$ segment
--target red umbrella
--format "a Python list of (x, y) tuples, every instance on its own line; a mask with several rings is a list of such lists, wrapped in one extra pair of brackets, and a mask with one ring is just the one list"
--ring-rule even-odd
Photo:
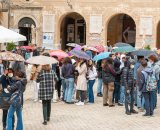
[(22, 46), (19, 48), (23, 48), (27, 50), (33, 50), (33, 47), (31, 46)]
[(99, 54), (100, 52), (104, 52), (105, 50), (104, 46), (102, 45), (95, 45), (92, 47), (94, 47), (98, 50)]
[(69, 56), (67, 53), (61, 50), (53, 50), (51, 51), (50, 52), (50, 56), (57, 56), (59, 60), (61, 59)]

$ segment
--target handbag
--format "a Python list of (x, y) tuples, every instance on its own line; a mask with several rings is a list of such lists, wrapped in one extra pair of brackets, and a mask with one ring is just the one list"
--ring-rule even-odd
[(2, 109), (7, 110), (10, 106), (10, 100), (11, 94), (8, 94), (4, 92), (0, 94), (0, 109)]

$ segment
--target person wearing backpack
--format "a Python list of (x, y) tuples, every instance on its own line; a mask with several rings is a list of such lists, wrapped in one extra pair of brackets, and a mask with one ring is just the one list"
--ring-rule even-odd
[(16, 79), (15, 83), (8, 87), (3, 91), (12, 93), (10, 100), (10, 106), (8, 111), (7, 120), (7, 126), (6, 130), (10, 130), (14, 129), (12, 127), (12, 119), (15, 112), (17, 113), (17, 126), (16, 130), (23, 130), (22, 112), (23, 97), (23, 93), (25, 90), (27, 83), (27, 79), (25, 77), (25, 73), (21, 71), (18, 71), (15, 76), (15, 81)]
[[(157, 81), (157, 82), (158, 83), (159, 79), (160, 73), (160, 64), (159, 66), (160, 62), (160, 61), (159, 61), (157, 56), (154, 54), (152, 54), (148, 57), (150, 66), (153, 68), (153, 72)], [(156, 108), (157, 104), (157, 89), (154, 91), (152, 91), (153, 96), (154, 108)], [(157, 86), (158, 86), (158, 84), (157, 83)]]
[(141, 63), (144, 68), (141, 72), (140, 83), (138, 86), (139, 86), (139, 91), (142, 92), (143, 95), (145, 100), (145, 107), (146, 113), (142, 116), (152, 116), (154, 112), (154, 99), (153, 101), (154, 96), (153, 93), (152, 95), (153, 91), (155, 91), (156, 87), (156, 80), (153, 72), (153, 68), (147, 66), (147, 61), (143, 60), (145, 61), (141, 61), (143, 62)]

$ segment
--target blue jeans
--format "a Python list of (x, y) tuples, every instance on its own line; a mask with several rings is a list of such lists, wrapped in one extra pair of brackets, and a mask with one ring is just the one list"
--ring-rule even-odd
[(103, 86), (102, 78), (98, 78), (98, 83), (97, 90), (97, 94), (100, 93), (102, 93), (102, 84)]
[[(144, 108), (144, 104), (145, 104), (144, 98), (142, 94), (142, 92), (139, 91), (137, 88), (137, 108)], [(137, 87), (138, 88), (138, 87)]]
[(124, 104), (125, 100), (125, 87), (124, 86), (120, 86), (120, 98), (118, 103), (123, 104)]
[(153, 96), (152, 92), (143, 92), (143, 94), (145, 101), (145, 106), (146, 114), (150, 114), (148, 115), (153, 114), (154, 109)]
[(21, 107), (17, 108), (15, 108), (11, 105), (8, 111), (7, 122), (7, 129), (5, 130), (12, 130), (13, 128), (12, 129), (12, 124), (14, 113), (15, 111), (17, 115), (17, 126), (16, 130), (23, 130), (23, 126), (22, 115), (22, 108)]
[(65, 79), (65, 85), (66, 87), (64, 99), (66, 102), (71, 103), (72, 102), (72, 98), (74, 86), (74, 78), (67, 78), (69, 79)]
[(118, 82), (114, 82), (114, 87), (113, 98), (113, 102), (118, 103), (118, 101), (120, 97), (120, 83)]
[(61, 81), (63, 92), (63, 93), (62, 97), (63, 95), (62, 99), (64, 102), (65, 94), (66, 87), (65, 83), (65, 79), (62, 79)]
[(89, 80), (88, 83), (88, 87), (89, 97), (89, 101), (90, 103), (94, 103), (94, 97), (93, 88), (95, 81), (96, 80)]
[(160, 93), (160, 80), (158, 80), (157, 88), (158, 92), (159, 95)]
[(155, 90), (156, 91), (151, 91), (152, 99), (154, 110), (156, 108), (157, 104), (157, 91)]
[[(131, 92), (128, 94), (125, 89), (125, 107), (126, 113), (128, 111), (132, 111), (134, 106), (134, 92), (132, 89)], [(130, 105), (130, 110), (129, 108)]]

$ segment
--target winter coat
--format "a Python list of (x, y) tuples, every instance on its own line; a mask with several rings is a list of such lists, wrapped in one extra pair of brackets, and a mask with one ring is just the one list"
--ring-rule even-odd
[(127, 67), (123, 68), (123, 69), (121, 77), (121, 85), (125, 87), (125, 89), (128, 89), (133, 90), (134, 86), (134, 78), (133, 69), (131, 69)]
[(112, 65), (109, 65), (109, 67), (105, 67), (107, 68), (103, 69), (102, 74), (102, 79), (104, 84), (107, 84), (115, 81), (116, 72), (115, 71)]
[(137, 69), (136, 78), (137, 76), (136, 82), (136, 86), (139, 86), (141, 83), (141, 79), (140, 81), (141, 76), (141, 72), (144, 68), (145, 67), (141, 66)]
[(53, 98), (54, 84), (54, 79), (56, 76), (54, 72), (55, 71), (50, 70), (50, 71), (41, 70), (41, 72), (39, 74), (37, 80), (38, 78), (39, 84), (40, 82), (38, 96), (40, 100), (51, 100)]
[[(143, 75), (141, 71), (140, 81), (139, 86), (139, 91), (142, 92), (148, 92), (146, 88), (146, 83), (145, 85), (146, 81), (146, 76), (145, 78), (144, 73)], [(145, 71), (147, 73), (152, 73), (153, 71), (154, 70), (150, 67), (147, 67), (142, 70)]]
[(87, 66), (85, 62), (84, 65), (83, 63), (80, 67), (80, 63), (77, 67), (76, 70), (78, 71), (79, 75), (77, 79), (77, 84), (76, 89), (79, 90), (86, 91), (87, 89), (87, 81), (86, 77), (87, 71)]
[[(24, 78), (20, 80), (18, 80), (13, 84), (11, 86), (7, 87), (7, 89), (10, 93), (14, 94), (14, 92), (19, 91), (21, 94), (20, 93), (21, 97), (22, 101), (21, 99), (21, 106), (23, 103), (23, 94), (26, 89), (27, 81), (27, 80), (28, 79)], [(12, 97), (12, 96), (11, 95), (11, 97)]]
[(75, 69), (73, 65), (68, 63), (69, 64), (63, 64), (62, 67), (62, 76), (65, 78), (74, 78), (74, 71)]

